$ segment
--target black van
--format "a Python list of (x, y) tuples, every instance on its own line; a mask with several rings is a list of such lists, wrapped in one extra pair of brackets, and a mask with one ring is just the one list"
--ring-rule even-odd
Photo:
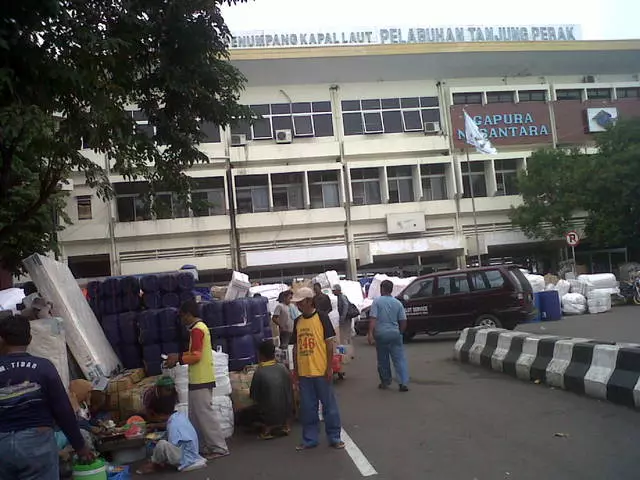
[[(455, 332), (471, 326), (499, 327), (513, 329), (519, 324), (536, 316), (531, 285), (518, 267), (509, 265), (498, 265), (487, 267), (439, 272), (420, 277), (407, 286), (397, 297), (405, 306), (408, 322), (404, 338), (411, 339), (417, 334), (426, 333), (432, 335), (442, 332)], [(368, 328), (368, 309), (363, 311), (355, 326), (356, 332), (360, 335), (366, 335)]]

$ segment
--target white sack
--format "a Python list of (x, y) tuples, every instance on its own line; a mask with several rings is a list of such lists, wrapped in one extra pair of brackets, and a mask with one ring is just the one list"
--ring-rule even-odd
[(559, 279), (555, 287), (558, 292), (559, 297), (562, 298), (567, 294), (570, 292), (571, 285), (568, 281), (563, 279)]
[(339, 282), (340, 287), (341, 285), (342, 292), (348, 299), (352, 303), (361, 310), (361, 307), (364, 301), (364, 296), (362, 287), (359, 282), (346, 280), (343, 280)]
[(583, 295), (575, 293), (568, 293), (561, 298), (562, 310), (564, 314), (582, 314), (586, 312), (587, 307), (587, 303), (586, 299)]
[(103, 331), (87, 301), (67, 265), (38, 254), (34, 254), (22, 261), (41, 295), (53, 302), (53, 314), (64, 319), (64, 328), (67, 344), (82, 372), (88, 380), (92, 381), (98, 378), (110, 376), (121, 368), (121, 364)]
[(17, 312), (16, 306), (21, 303), (25, 297), (24, 292), (21, 288), (8, 288), (10, 289), (0, 290), (0, 311), (5, 310), (12, 310), (14, 313)]
[(584, 282), (587, 286), (588, 289), (614, 288), (618, 286), (618, 283), (614, 274), (610, 273), (604, 273), (600, 274), (584, 274), (578, 276), (578, 280)]
[(268, 284), (266, 285), (260, 285), (251, 287), (249, 291), (250, 297), (257, 293), (264, 297), (268, 298), (268, 308), (271, 315), (273, 315), (278, 302), (277, 301), (279, 294), (290, 289), (291, 288), (285, 284)]
[(540, 275), (525, 275), (531, 286), (533, 291), (533, 293), (537, 293), (541, 292), (545, 290), (545, 284), (544, 277)]
[(604, 296), (600, 296), (593, 298), (587, 299), (588, 310), (590, 314), (594, 314), (603, 313), (611, 310), (612, 306), (611, 297), (609, 294)]
[(221, 396), (230, 395), (232, 391), (229, 373), (228, 360), (229, 362), (229, 356), (221, 350), (213, 350), (213, 355), (212, 359), (214, 367), (216, 387), (213, 390), (213, 396)]
[(212, 399), (212, 404), (214, 413), (214, 417), (225, 439), (233, 436), (234, 430), (234, 417), (232, 401), (229, 396), (214, 396)]
[(384, 274), (376, 274), (373, 279), (369, 288), (367, 298), (374, 299), (380, 296), (380, 284), (385, 280), (390, 280), (394, 286), (393, 290), (392, 295), (395, 296), (399, 295), (408, 285), (414, 281), (416, 277), (401, 278), (397, 277), (390, 277)]
[(66, 342), (63, 321), (61, 318), (56, 317), (52, 318), (40, 319), (30, 321), (32, 341), (27, 349), (27, 353), (39, 357), (45, 358), (52, 362), (61, 378), (64, 386), (68, 387), (70, 379)]
[(574, 279), (570, 279), (566, 281), (568, 281), (570, 285), (570, 292), (573, 293), (582, 294), (580, 295), (586, 296), (587, 292), (587, 285), (585, 282), (578, 280)]

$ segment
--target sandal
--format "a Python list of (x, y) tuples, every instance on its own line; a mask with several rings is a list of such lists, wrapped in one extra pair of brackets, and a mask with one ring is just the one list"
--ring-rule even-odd
[(263, 440), (270, 440), (275, 438), (275, 436), (271, 433), (270, 433), (263, 432), (258, 435), (258, 439)]
[(224, 457), (225, 457), (231, 454), (228, 452), (224, 453), (209, 453), (201, 454), (201, 456), (205, 458), (207, 460), (213, 460)]
[(341, 450), (345, 448), (345, 443), (342, 441), (338, 441), (340, 442), (333, 443), (329, 446), (337, 450)]
[(317, 447), (317, 445), (307, 445), (301, 444), (297, 446), (296, 447), (296, 451), (301, 452), (307, 450), (313, 449)]

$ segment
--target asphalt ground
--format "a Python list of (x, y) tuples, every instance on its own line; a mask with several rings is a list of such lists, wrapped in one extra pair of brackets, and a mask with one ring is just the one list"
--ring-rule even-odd
[[(356, 338), (356, 360), (348, 366), (346, 379), (336, 386), (344, 428), (377, 474), (369, 478), (413, 480), (495, 480), (500, 479), (619, 480), (640, 478), (640, 457), (636, 451), (640, 441), (640, 415), (634, 410), (513, 378), (474, 366), (455, 363), (451, 356), (457, 335), (440, 335), (433, 337), (418, 337), (405, 347), (411, 374), (411, 392), (401, 394), (396, 390), (378, 391), (374, 349), (361, 338)], [(214, 461), (207, 469), (194, 472), (155, 475), (150, 478), (218, 479), (353, 480), (364, 477), (347, 451), (334, 451), (324, 444), (314, 450), (299, 453), (294, 450), (301, 432), (297, 424), (289, 438), (261, 441), (238, 432), (230, 442), (231, 456)], [(522, 325), (517, 330), (625, 342), (640, 341), (640, 307), (616, 307), (612, 312), (566, 318), (561, 321)]]

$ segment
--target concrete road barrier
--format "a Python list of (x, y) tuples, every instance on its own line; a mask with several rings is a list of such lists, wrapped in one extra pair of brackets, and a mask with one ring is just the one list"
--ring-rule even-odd
[(624, 405), (640, 408), (640, 344), (613, 344), (581, 338), (571, 338), (475, 327), (464, 329), (454, 348), (454, 358), (463, 363), (470, 363), (514, 376), (526, 381), (535, 381), (559, 388)]

